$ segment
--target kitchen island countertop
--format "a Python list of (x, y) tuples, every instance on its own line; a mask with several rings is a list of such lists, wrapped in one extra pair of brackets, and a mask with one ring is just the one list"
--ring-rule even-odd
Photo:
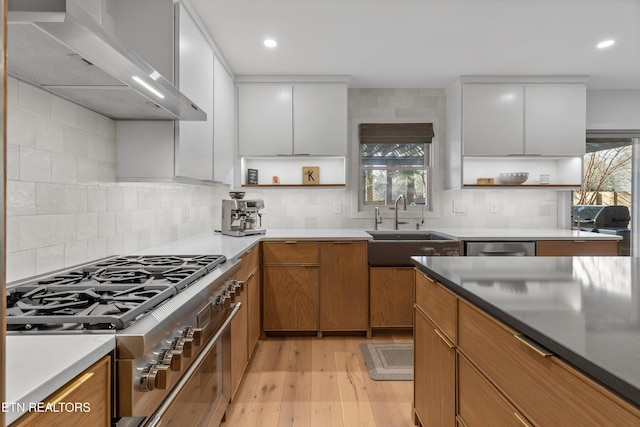
[(640, 258), (630, 257), (511, 257), (507, 264), (502, 257), (412, 257), (417, 268), (452, 291), (495, 317), (514, 330), (527, 336), (586, 374), (640, 408)]
[(88, 368), (103, 357), (115, 349), (115, 336), (111, 334), (91, 334), (57, 335), (33, 334), (16, 335), (10, 334), (6, 338), (6, 380), (5, 401), (8, 406), (6, 414), (6, 423), (10, 424), (23, 414), (22, 405), (28, 410), (30, 404), (37, 404)]

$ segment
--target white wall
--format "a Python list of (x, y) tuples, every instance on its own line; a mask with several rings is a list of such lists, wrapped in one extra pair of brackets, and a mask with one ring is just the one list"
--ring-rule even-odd
[(587, 129), (592, 130), (640, 130), (640, 90), (587, 90)]

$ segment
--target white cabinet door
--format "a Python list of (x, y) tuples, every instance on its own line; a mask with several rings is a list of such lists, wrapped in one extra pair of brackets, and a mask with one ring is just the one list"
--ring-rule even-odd
[(328, 155), (346, 155), (347, 124), (347, 85), (340, 83), (322, 83), (312, 84), (295, 84), (293, 88), (293, 154)]
[(214, 55), (211, 47), (182, 5), (176, 11), (179, 15), (179, 89), (203, 109), (207, 114), (207, 120), (198, 122), (184, 121), (178, 122), (176, 146), (176, 176), (205, 180), (213, 180), (213, 79)]
[(585, 154), (586, 124), (586, 86), (581, 84), (563, 85), (543, 85), (538, 84), (525, 86), (525, 154), (531, 154), (581, 156)]
[(214, 57), (214, 106), (213, 110), (214, 122), (214, 180), (220, 182), (227, 184), (233, 184), (233, 176), (235, 137), (235, 86), (232, 78), (217, 57)]
[(462, 130), (463, 146), (463, 155), (497, 155), (522, 154), (524, 149), (524, 89), (522, 85), (497, 84), (469, 84), (463, 86)]
[(238, 86), (238, 124), (239, 152), (240, 156), (264, 156), (289, 155), (293, 154), (292, 109), (292, 85), (276, 83), (247, 83)]

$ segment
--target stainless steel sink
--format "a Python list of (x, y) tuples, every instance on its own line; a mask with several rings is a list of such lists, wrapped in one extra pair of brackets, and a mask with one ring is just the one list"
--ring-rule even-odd
[(449, 235), (432, 231), (375, 230), (366, 232), (374, 238), (368, 244), (368, 262), (370, 266), (413, 266), (410, 260), (411, 256), (456, 256), (461, 255), (461, 242)]

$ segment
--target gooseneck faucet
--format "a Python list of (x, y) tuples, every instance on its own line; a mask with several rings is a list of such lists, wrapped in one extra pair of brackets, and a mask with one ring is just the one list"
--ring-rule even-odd
[(405, 212), (407, 209), (406, 198), (404, 194), (401, 194), (395, 201), (395, 214), (394, 229), (396, 230), (400, 229), (397, 227), (401, 224), (408, 224), (408, 222), (404, 221), (399, 221), (398, 218), (398, 204), (401, 199), (403, 200), (403, 204)]
[(374, 230), (378, 230), (378, 225), (382, 223), (382, 219), (381, 219), (379, 207), (375, 207), (374, 210)]

